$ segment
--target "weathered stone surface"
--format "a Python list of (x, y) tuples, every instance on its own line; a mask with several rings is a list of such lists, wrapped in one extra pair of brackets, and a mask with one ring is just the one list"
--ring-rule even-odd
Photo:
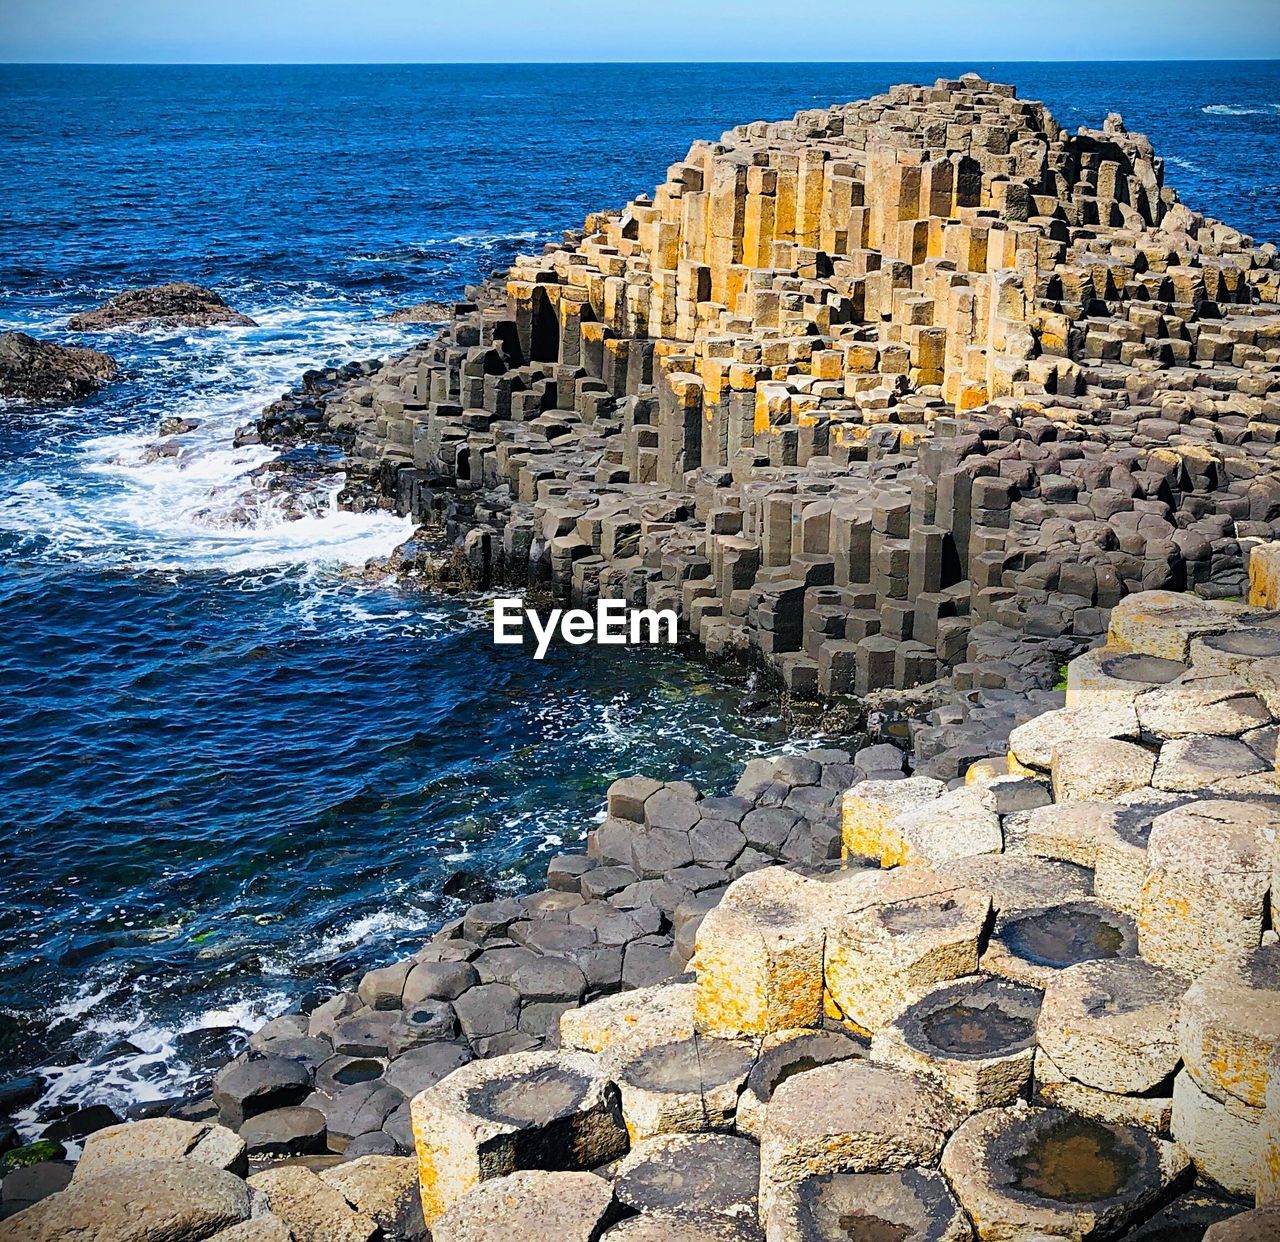
[(719, 1216), (750, 1223), (756, 1220), (759, 1177), (759, 1155), (757, 1146), (749, 1140), (724, 1134), (666, 1134), (640, 1141), (617, 1165), (613, 1190), (620, 1204), (635, 1211), (683, 1216)]
[(843, 1017), (868, 1033), (878, 1030), (910, 1001), (935, 984), (977, 972), (979, 949), (992, 903), (987, 895), (972, 889), (956, 889), (871, 907), (837, 917), (830, 925), (826, 940), (824, 966), (827, 995)]
[(1135, 956), (1139, 944), (1133, 919), (1100, 901), (1087, 898), (1038, 909), (1021, 910), (999, 916), (981, 960), (982, 969), (1031, 986), (1045, 988), (1058, 972), (1082, 962)]
[(1280, 1043), (1280, 944), (1270, 944), (1248, 952), (1241, 961), (1225, 960), (1198, 977), (1182, 999), (1179, 1031), (1181, 1052), (1187, 1072), (1203, 1092), (1227, 1103), (1236, 1102), (1253, 1109), (1264, 1108), (1270, 1079), (1270, 1059)]
[(825, 1065), (787, 1080), (778, 1086), (768, 1107), (760, 1151), (761, 1165), (760, 1211), (768, 1225), (775, 1200), (785, 1187), (813, 1176), (836, 1172), (894, 1171), (932, 1163), (961, 1115), (939, 1087), (900, 1071), (855, 1060)]
[(388, 1238), (412, 1240), (426, 1238), (418, 1187), (417, 1164), (415, 1158), (378, 1155), (367, 1155), (321, 1170), (318, 1174), (321, 1180), (338, 1191), (357, 1212), (373, 1220)]
[(1055, 799), (1060, 802), (1112, 799), (1120, 795), (1150, 785), (1157, 758), (1149, 749), (1130, 741), (1104, 739), (1066, 739), (1053, 748), (1050, 768)]
[(610, 1065), (634, 1052), (653, 1045), (687, 1038), (693, 1035), (696, 998), (695, 985), (688, 983), (665, 983), (597, 999), (579, 1008), (566, 1011), (560, 1018), (560, 1037), (563, 1048), (602, 1054), (602, 1065)]
[(480, 1183), (532, 1166), (559, 1172), (595, 1168), (622, 1153), (627, 1141), (616, 1087), (600, 1075), (595, 1059), (586, 1054), (528, 1052), (472, 1062), (414, 1098), (411, 1107), (420, 1176), (423, 1211), (428, 1226)]
[(1001, 979), (976, 977), (940, 985), (897, 1015), (895, 1019), (874, 1034), (871, 1049), (874, 1059), (938, 1081), (952, 1098), (972, 1111), (1009, 1103), (1025, 1093), (1031, 1079), (1040, 991)]
[(1274, 809), (1255, 804), (1227, 800), (1195, 803), (1164, 813), (1154, 820), (1147, 848), (1147, 869), (1141, 892), (1138, 932), (1142, 957), (1187, 975), (1197, 974), (1228, 955), (1247, 951), (1260, 943), (1265, 899), (1270, 886), (1277, 818)]
[(739, 1095), (755, 1060), (755, 1045), (751, 1042), (693, 1035), (690, 1039), (655, 1045), (618, 1064), (613, 1072), (621, 1094), (623, 1115), (632, 1143), (658, 1134), (727, 1129), (732, 1125)]
[(1249, 1108), (1239, 1103), (1222, 1102), (1201, 1091), (1189, 1073), (1183, 1070), (1174, 1079), (1171, 1133), (1194, 1162), (1197, 1172), (1236, 1195), (1252, 1195), (1256, 1187), (1263, 1148), (1262, 1110)]
[(777, 1085), (790, 1078), (822, 1065), (866, 1055), (867, 1045), (838, 1030), (821, 1030), (809, 1032), (785, 1032), (772, 1043), (765, 1043), (748, 1077), (745, 1088), (739, 1098), (735, 1121), (736, 1132), (749, 1135), (759, 1141), (762, 1135), (767, 1106)]
[(304, 1155), (326, 1151), (326, 1118), (324, 1113), (314, 1108), (302, 1106), (290, 1106), (254, 1115), (241, 1126), (240, 1136), (251, 1156), (258, 1157), (271, 1156), (280, 1157)]
[(842, 807), (842, 841), (845, 854), (875, 859), (883, 866), (893, 866), (908, 860), (910, 850), (893, 828), (893, 821), (902, 813), (926, 807), (944, 793), (945, 788), (941, 782), (925, 777), (914, 777), (902, 780), (865, 781), (849, 790), (844, 796)]
[(948, 1142), (940, 1164), (955, 1194), (973, 1220), (981, 1242), (1053, 1237), (1082, 1238), (1114, 1236), (1156, 1202), (1186, 1167), (1186, 1159), (1173, 1144), (1161, 1142), (1139, 1128), (1105, 1125), (1058, 1109), (991, 1109), (964, 1121)]
[(119, 367), (109, 355), (92, 349), (63, 346), (34, 338), (24, 333), (12, 331), (0, 334), (0, 397), (32, 402), (70, 403), (92, 394), (118, 375)]
[(266, 1056), (255, 1059), (243, 1059), (231, 1063), (218, 1072), (213, 1081), (213, 1100), (226, 1124), (236, 1129), (249, 1117), (261, 1112), (300, 1103), (311, 1089), (311, 1077), (304, 1065), (284, 1057)]
[(1222, 1222), (1212, 1224), (1204, 1233), (1202, 1242), (1270, 1242), (1280, 1235), (1280, 1207), (1260, 1207), (1255, 1210), (1242, 1213)]
[(285, 1222), (297, 1242), (371, 1242), (377, 1235), (378, 1225), (372, 1218), (354, 1209), (340, 1192), (309, 1169), (297, 1164), (274, 1167), (250, 1177), (249, 1186), (264, 1197), (272, 1213)]
[(1131, 705), (1118, 705), (1065, 709), (1041, 714), (1014, 729), (1009, 736), (1010, 760), (1020, 768), (1047, 771), (1051, 768), (1055, 752), (1064, 745), (1136, 738), (1140, 732), (1136, 714)]
[(843, 1242), (847, 1239), (894, 1239), (900, 1242), (966, 1242), (973, 1237), (970, 1224), (941, 1174), (928, 1170), (913, 1169), (891, 1173), (829, 1173), (784, 1186), (777, 1195), (769, 1217), (768, 1242)]
[(1038, 1022), (1038, 1041), (1062, 1073), (1083, 1084), (1108, 1092), (1137, 1094), (1149, 1092), (1170, 1078), (1180, 1059), (1178, 1030), (1179, 1008), (1187, 982), (1182, 977), (1137, 958), (1087, 961), (1056, 972), (1047, 982)]
[(719, 904), (701, 921), (696, 943), (697, 983), (696, 1024), (699, 1032), (730, 1038), (760, 1036), (774, 1031), (818, 1025), (822, 1011), (824, 928), (815, 907), (816, 884), (787, 868), (770, 867), (743, 877), (732, 884)]
[(121, 1163), (75, 1179), (66, 1190), (44, 1199), (4, 1224), (6, 1242), (156, 1242), (198, 1242), (250, 1218), (250, 1195), (244, 1182), (229, 1172), (193, 1161), (164, 1159)]
[(486, 1182), (471, 1191), (432, 1225), (432, 1242), (505, 1242), (509, 1239), (542, 1237), (570, 1242), (595, 1242), (616, 1214), (612, 1188), (607, 1180), (587, 1172), (549, 1172), (524, 1170)]
[(98, 1131), (86, 1138), (74, 1172), (77, 1178), (98, 1174), (114, 1167), (139, 1161), (184, 1159), (243, 1175), (246, 1168), (246, 1144), (232, 1131), (223, 1126), (183, 1121), (175, 1118), (163, 1117), (111, 1126)]

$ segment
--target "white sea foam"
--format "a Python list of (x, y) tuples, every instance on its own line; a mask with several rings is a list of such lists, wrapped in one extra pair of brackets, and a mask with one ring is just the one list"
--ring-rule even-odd
[(1223, 104), (1213, 104), (1202, 107), (1202, 114), (1214, 116), (1244, 116), (1267, 115), (1280, 111), (1280, 105), (1270, 105), (1266, 107), (1257, 107)]
[[(268, 480), (256, 472), (276, 455), (270, 447), (233, 444), (236, 427), (254, 422), (262, 407), (295, 382), (302, 371), (327, 361), (385, 352), (401, 340), (394, 329), (358, 318), (349, 306), (301, 305), (247, 308), (260, 326), (197, 332), (158, 329), (145, 334), (118, 334), (108, 348), (137, 350), (142, 357), (126, 360), (138, 401), (123, 394), (107, 404), (66, 410), (51, 427), (62, 439), (55, 451), (69, 458), (9, 486), (0, 497), (0, 530), (22, 541), (38, 540), (46, 553), (84, 562), (139, 571), (218, 571), (234, 573), (287, 565), (358, 565), (389, 552), (411, 532), (411, 522), (386, 513), (354, 514), (337, 509), (342, 476), (333, 476), (301, 506), (267, 487)], [(164, 416), (196, 421), (198, 429), (176, 438), (177, 456), (155, 456), (156, 426)], [(75, 427), (91, 419), (107, 433), (77, 441)], [(138, 405), (155, 413), (139, 428)]]

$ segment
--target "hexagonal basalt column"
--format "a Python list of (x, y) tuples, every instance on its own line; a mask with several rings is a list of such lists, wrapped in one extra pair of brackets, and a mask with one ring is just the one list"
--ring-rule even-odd
[(634, 1143), (661, 1133), (685, 1133), (731, 1128), (739, 1095), (755, 1060), (755, 1043), (694, 1036), (688, 1039), (653, 1046), (617, 1067), (615, 1077), (621, 1093), (622, 1109), (627, 1131)]
[(759, 1179), (759, 1148), (749, 1140), (725, 1134), (668, 1134), (645, 1140), (632, 1149), (616, 1168), (615, 1193), (620, 1203), (638, 1212), (703, 1217), (722, 1217), (747, 1222), (756, 1220)]
[(1199, 977), (1182, 999), (1180, 1032), (1181, 1050), (1187, 1072), (1202, 1091), (1220, 1100), (1260, 1110), (1265, 1106), (1271, 1071), (1269, 1061), (1274, 1050), (1280, 1046), (1280, 945), (1272, 944), (1251, 951), (1240, 961), (1225, 961)]
[(891, 1173), (837, 1173), (821, 1175), (782, 1187), (771, 1210), (767, 1242), (967, 1242), (973, 1237), (970, 1225), (942, 1175), (930, 1170), (914, 1169)]
[(1237, 615), (1244, 610), (1201, 600), (1194, 596), (1168, 591), (1157, 590), (1137, 593), (1120, 601), (1111, 612), (1108, 646), (1178, 661), (1187, 661), (1192, 640), (1237, 628)]
[(1145, 690), (1173, 681), (1187, 671), (1187, 664), (1150, 655), (1103, 647), (1085, 653), (1070, 662), (1067, 667), (1066, 703), (1067, 708), (1105, 704), (1130, 704)]
[(781, 1083), (796, 1075), (823, 1065), (866, 1056), (867, 1046), (840, 1030), (821, 1030), (801, 1034), (790, 1037), (786, 1034), (778, 1041), (762, 1050), (747, 1080), (746, 1086), (739, 1099), (736, 1117), (736, 1129), (759, 1140), (762, 1134), (768, 1105), (773, 1093)]
[(845, 856), (874, 859), (886, 868), (907, 861), (909, 848), (892, 826), (897, 815), (927, 806), (946, 792), (943, 783), (928, 777), (911, 777), (902, 780), (864, 781), (848, 790), (844, 796), (842, 807), (842, 845)]
[(865, 1032), (875, 1032), (907, 1004), (938, 983), (977, 973), (980, 946), (991, 907), (989, 895), (973, 889), (954, 889), (864, 909), (838, 917), (828, 927), (825, 955), (825, 975), (828, 998), (846, 1020)]
[(784, 1081), (775, 1091), (767, 1111), (761, 1147), (760, 1209), (762, 1220), (769, 1222), (773, 1206), (787, 1186), (817, 1175), (838, 1172), (897, 1171), (932, 1163), (961, 1114), (938, 1085), (901, 1071), (857, 1059), (822, 1066)]
[(580, 1053), (521, 1053), (468, 1063), (412, 1100), (411, 1114), (419, 1167), (424, 1216), (429, 1224), (480, 1182), (525, 1169), (572, 1171), (597, 1167), (626, 1151), (627, 1141), (617, 1088), (600, 1074), (594, 1058)]
[(1248, 951), (1260, 943), (1268, 891), (1271, 883), (1277, 816), (1275, 808), (1258, 804), (1224, 800), (1195, 802), (1156, 817), (1149, 838), (1138, 925), (1141, 954), (1149, 960), (1188, 975), (1196, 975), (1228, 956)]
[(1058, 1109), (995, 1109), (975, 1115), (959, 1127), (946, 1146), (941, 1165), (957, 1197), (976, 1224), (978, 1239), (1017, 1242), (1024, 1239), (1059, 1237), (1078, 1239), (1116, 1236), (1126, 1224), (1140, 1217), (1186, 1168), (1186, 1159), (1175, 1144), (1160, 1141), (1137, 1127), (1108, 1125)]
[(697, 976), (696, 1026), (702, 1033), (726, 1037), (759, 1036), (778, 1030), (817, 1026), (822, 1018), (822, 964), (825, 933), (821, 919), (815, 915), (815, 883), (783, 867), (771, 867), (746, 875), (730, 886), (719, 904), (706, 915), (697, 931), (695, 957)]
[(1100, 901), (1087, 898), (1038, 909), (1015, 912), (998, 917), (987, 948), (982, 957), (982, 970), (1033, 986), (1045, 988), (1056, 973), (1084, 961), (1134, 956), (1138, 947), (1133, 919)]
[(1179, 1062), (1178, 1013), (1186, 982), (1182, 977), (1137, 958), (1089, 961), (1061, 970), (1048, 980), (1038, 1023), (1038, 1041), (1058, 1068), (1073, 1080), (1099, 1090), (1119, 1094), (1142, 1094), (1168, 1081)]
[(952, 1097), (972, 1111), (1008, 1103), (1025, 1092), (1030, 1081), (1034, 1055), (1036, 1021), (1041, 999), (1040, 991), (998, 978), (975, 977), (940, 986), (906, 1009), (872, 1038), (872, 1055), (880, 1061), (923, 1074), (940, 1082)]
[(1263, 1150), (1262, 1110), (1248, 1107), (1231, 1097), (1219, 1100), (1202, 1091), (1188, 1072), (1182, 1069), (1174, 1078), (1171, 1134), (1194, 1161), (1197, 1171), (1235, 1195), (1252, 1195), (1256, 1188)]
[(1256, 660), (1280, 657), (1280, 629), (1258, 627), (1241, 629), (1197, 639), (1191, 643), (1190, 654), (1193, 667), (1206, 673), (1235, 673)]

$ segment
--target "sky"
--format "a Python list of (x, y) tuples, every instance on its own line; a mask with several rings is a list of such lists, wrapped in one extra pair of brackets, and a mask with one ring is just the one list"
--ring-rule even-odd
[(806, 0), (514, 0), (213, 0), (0, 0), (0, 62), (329, 63), (651, 61), (852, 61), (1280, 59), (1280, 0)]

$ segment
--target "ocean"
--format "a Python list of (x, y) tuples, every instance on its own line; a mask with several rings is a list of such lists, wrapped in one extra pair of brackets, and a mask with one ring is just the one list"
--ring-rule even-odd
[[(582, 839), (612, 778), (639, 770), (723, 791), (747, 756), (807, 740), (755, 696), (745, 679), (662, 650), (562, 647), (543, 662), (492, 645), (479, 602), (409, 591), (352, 572), (407, 537), (408, 525), (390, 514), (343, 514), (331, 493), (299, 514), (262, 485), (269, 449), (233, 446), (233, 433), (311, 366), (393, 354), (424, 332), (377, 316), (424, 299), (444, 299), (598, 209), (652, 187), (692, 141), (728, 127), (973, 69), (1048, 102), (1061, 123), (1097, 125), (1113, 109), (1153, 139), (1185, 201), (1265, 240), (1280, 241), (1280, 63), (143, 67), (0, 66), (0, 327), (108, 349), (125, 377), (82, 405), (62, 410), (0, 409), (0, 1078), (39, 1073), (38, 1101), (18, 1117), (29, 1131), (77, 1104), (135, 1105), (174, 1098), (241, 1043), (255, 1024), (360, 969), (413, 949), (472, 892), (515, 891), (537, 881), (549, 855)], [(210, 284), (260, 326), (76, 337), (64, 321), (123, 288), (177, 279)], [(191, 451), (149, 461), (161, 418), (199, 420)]]

